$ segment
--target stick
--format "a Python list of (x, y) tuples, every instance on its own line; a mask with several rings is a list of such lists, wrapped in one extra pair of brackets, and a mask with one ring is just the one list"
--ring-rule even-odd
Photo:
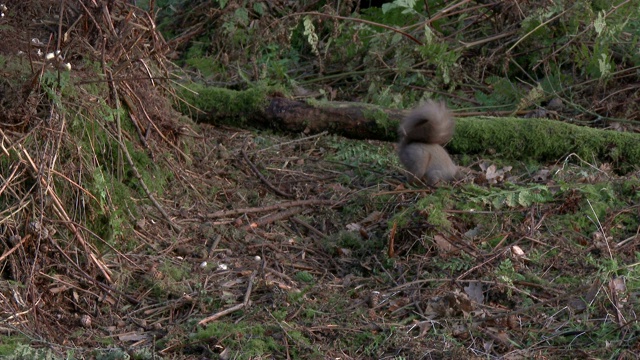
[(244, 298), (243, 303), (235, 305), (230, 308), (221, 311), (213, 315), (201, 320), (197, 325), (204, 325), (212, 321), (214, 321), (221, 317), (234, 312), (243, 308), (247, 306), (249, 302), (249, 298), (252, 290), (253, 281), (256, 276), (257, 272), (254, 270), (250, 277), (246, 292)]

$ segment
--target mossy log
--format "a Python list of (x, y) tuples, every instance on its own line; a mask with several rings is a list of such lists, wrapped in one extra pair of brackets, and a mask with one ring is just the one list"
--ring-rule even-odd
[(483, 153), (489, 150), (504, 158), (523, 160), (532, 159), (539, 161), (555, 161), (560, 160), (571, 154), (575, 154), (587, 161), (597, 160), (603, 162), (609, 162), (622, 172), (627, 172), (640, 167), (640, 134), (612, 131), (579, 126), (555, 120), (539, 119), (473, 117), (457, 119), (456, 132), (452, 141), (447, 147), (454, 153), (471, 154)]
[[(215, 124), (248, 125), (272, 128), (289, 132), (314, 134), (324, 131), (354, 139), (374, 139), (394, 141), (397, 137), (397, 123), (407, 112), (402, 110), (384, 109), (371, 104), (335, 102), (311, 104), (281, 97), (267, 96), (267, 90), (255, 88), (244, 91), (235, 91), (226, 89), (201, 87), (196, 89), (192, 88), (193, 92), (182, 92), (181, 97), (203, 112), (187, 114), (195, 117), (198, 121)], [(183, 113), (188, 109), (184, 107)]]
[[(323, 131), (356, 139), (373, 139), (396, 142), (398, 121), (408, 112), (399, 110), (385, 109), (373, 105), (358, 103), (307, 103), (280, 97), (269, 97), (265, 89), (256, 88), (244, 91), (203, 87), (182, 95), (189, 103), (202, 111), (196, 118), (201, 122), (264, 126), (290, 132), (313, 134)], [(518, 160), (557, 161), (573, 153), (588, 161), (595, 160), (612, 163), (619, 171), (628, 172), (640, 166), (640, 135), (636, 134), (589, 128), (547, 119), (471, 117), (457, 119), (455, 136), (447, 147), (453, 154), (484, 154), (489, 151), (505, 158)]]

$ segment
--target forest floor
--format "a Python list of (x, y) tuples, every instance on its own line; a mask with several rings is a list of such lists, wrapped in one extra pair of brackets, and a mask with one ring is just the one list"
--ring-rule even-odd
[[(98, 120), (99, 126), (51, 115), (69, 102), (48, 100), (46, 81), (60, 81), (60, 69), (33, 74), (21, 80), (39, 90), (11, 100), (18, 87), (3, 79), (3, 109), (20, 109), (38, 94), (39, 114), (46, 103), (46, 121), (17, 113), (2, 119), (2, 136), (0, 200), (3, 204), (0, 255), (0, 357), (11, 359), (445, 359), (601, 358), (634, 360), (640, 352), (639, 300), (640, 276), (640, 181), (637, 173), (619, 174), (608, 164), (571, 155), (548, 164), (508, 162), (499, 153), (455, 156), (467, 175), (461, 181), (433, 188), (407, 185), (392, 142), (351, 140), (330, 134), (280, 134), (264, 129), (244, 129), (198, 124), (184, 118), (170, 131), (154, 133), (150, 147), (140, 144), (149, 138), (131, 131), (123, 136), (145, 163), (135, 163), (150, 176), (133, 176), (133, 166), (123, 166), (122, 183), (108, 186), (106, 179), (95, 188), (71, 177), (86, 170), (78, 159), (92, 163), (116, 158), (108, 140), (93, 148), (68, 141), (74, 127), (113, 135), (116, 121)], [(87, 72), (73, 72), (68, 80), (83, 105), (100, 103), (85, 91)], [(2, 56), (19, 54), (24, 43), (0, 45)], [(107, 223), (104, 239), (89, 231), (102, 221)], [(52, 191), (71, 188), (74, 197)], [(26, 31), (11, 38), (32, 39)], [(129, 194), (124, 205), (116, 201), (123, 194)], [(10, 79), (11, 66), (2, 73)], [(96, 167), (108, 175), (105, 164)], [(37, 63), (23, 57), (25, 65)]]
[(212, 356), (212, 352), (222, 352), (221, 358), (319, 358), (366, 359), (603, 357), (634, 358), (640, 344), (636, 330), (637, 293), (635, 289), (638, 246), (637, 223), (638, 212), (638, 179), (619, 177), (603, 168), (567, 163), (527, 172), (523, 164), (515, 164), (514, 169), (487, 167), (485, 161), (468, 164), (473, 171), (462, 182), (436, 189), (408, 188), (394, 154), (394, 144), (351, 140), (328, 135), (289, 138), (260, 131), (224, 129), (200, 124), (189, 147), (194, 162), (172, 165), (175, 177), (162, 199), (185, 231), (176, 237), (157, 219), (148, 218), (140, 232), (158, 247), (158, 253), (135, 259), (137, 263), (167, 275), (151, 281), (173, 300), (158, 304), (152, 297), (147, 305), (161, 310), (136, 314), (149, 326), (157, 324), (165, 331), (157, 351), (170, 357), (178, 355)]

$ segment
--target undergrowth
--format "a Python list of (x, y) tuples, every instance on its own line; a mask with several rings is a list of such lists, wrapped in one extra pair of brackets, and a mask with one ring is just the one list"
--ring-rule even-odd
[[(638, 118), (639, 108), (625, 101), (636, 91), (626, 87), (640, 60), (637, 52), (640, 9), (631, 1), (597, 2), (579, 0), (533, 3), (510, 1), (482, 5), (436, 1), (395, 0), (378, 7), (352, 1), (330, 2), (314, 5), (303, 2), (266, 6), (260, 1), (216, 1), (178, 0), (158, 2), (161, 29), (179, 39), (176, 44), (186, 54), (182, 59), (187, 68), (210, 83), (239, 88), (250, 87), (258, 82), (285, 85), (295, 93), (317, 92), (325, 99), (361, 100), (387, 107), (406, 108), (426, 97), (446, 98), (458, 108), (507, 114), (543, 106), (555, 98), (563, 99), (566, 119), (584, 122)], [(182, 32), (179, 25), (186, 22), (208, 25)], [(605, 108), (590, 99), (607, 100)]]

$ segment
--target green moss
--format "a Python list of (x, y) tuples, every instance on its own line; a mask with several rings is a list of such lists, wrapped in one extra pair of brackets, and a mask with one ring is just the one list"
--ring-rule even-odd
[(186, 263), (182, 263), (179, 265), (169, 261), (167, 261), (160, 266), (159, 270), (163, 273), (169, 276), (173, 281), (179, 282), (189, 277), (190, 271), (190, 267)]
[(23, 337), (17, 336), (2, 336), (0, 339), (0, 357), (5, 358), (14, 353), (19, 345), (26, 343), (27, 339)]
[(112, 348), (112, 349), (100, 351), (98, 350), (95, 351), (94, 354), (96, 360), (127, 360), (131, 359), (130, 355), (125, 351), (119, 348)]
[[(132, 197), (131, 189), (121, 182), (116, 180), (112, 174), (103, 171), (99, 168), (94, 168), (93, 176), (87, 179), (85, 186), (94, 196), (98, 203), (92, 201), (87, 211), (89, 228), (100, 237), (112, 245), (131, 230), (125, 224), (125, 210), (129, 210), (132, 214), (136, 214), (136, 208), (129, 205)], [(105, 246), (98, 241), (99, 249)]]
[(214, 322), (210, 324), (205, 328), (192, 335), (193, 339), (199, 340), (218, 339), (222, 341), (225, 346), (232, 350), (232, 353), (237, 353), (239, 359), (249, 359), (264, 356), (276, 352), (280, 352), (282, 348), (271, 334), (275, 331), (281, 331), (274, 329), (268, 329), (259, 324), (251, 324), (243, 322), (237, 323)]
[(186, 65), (195, 69), (199, 71), (202, 75), (206, 77), (210, 77), (224, 70), (220, 65), (220, 64), (215, 62), (211, 57), (190, 57), (184, 61)]
[[(267, 97), (268, 89), (265, 87), (255, 87), (242, 91), (238, 91), (221, 88), (212, 87), (208, 87), (196, 84), (191, 84), (188, 89), (178, 88), (181, 97), (189, 104), (194, 107), (207, 113), (215, 113), (218, 118), (224, 118), (246, 120), (245, 114), (251, 114), (262, 110), (267, 102)], [(186, 114), (190, 114), (191, 109), (187, 105), (181, 104), (181, 111)]]
[(496, 118), (457, 118), (456, 135), (448, 146), (453, 152), (465, 154), (476, 153), (484, 153), (490, 150), (494, 151), (502, 157), (509, 159), (524, 159), (529, 158), (541, 161), (552, 161), (560, 159), (574, 153), (584, 159), (599, 159), (603, 161), (610, 161), (624, 172), (633, 169), (634, 164), (640, 164), (640, 138), (637, 134), (611, 131), (606, 131), (578, 126), (562, 122), (542, 119)]
[(362, 240), (359, 234), (351, 231), (344, 230), (337, 233), (331, 235), (328, 239), (329, 243), (335, 245), (353, 250), (359, 250), (362, 246)]
[(396, 133), (395, 129), (399, 126), (398, 121), (390, 119), (388, 114), (378, 107), (364, 107), (363, 114), (366, 119), (370, 119), (375, 121), (378, 126), (383, 129), (388, 129), (394, 137)]
[(372, 168), (383, 170), (398, 164), (397, 157), (393, 152), (391, 144), (372, 143), (359, 141), (345, 140), (344, 137), (334, 136), (328, 139), (328, 145), (333, 151), (327, 157), (328, 160), (335, 161), (353, 166), (354, 171), (361, 169), (366, 172), (371, 173)]
[[(156, 279), (149, 275), (139, 279), (141, 284), (137, 287), (144, 288), (148, 288), (149, 296), (156, 298), (162, 298), (177, 297), (194, 290), (189, 282), (184, 280), (191, 278), (191, 268), (185, 263), (174, 263), (168, 260), (158, 267), (158, 271), (165, 276), (160, 279)], [(202, 303), (216, 308), (220, 306), (220, 297), (213, 298), (206, 296), (202, 298)]]
[(444, 211), (452, 207), (452, 200), (447, 196), (448, 192), (441, 188), (436, 193), (424, 197), (419, 200), (416, 205), (416, 208), (427, 214), (427, 222), (439, 228), (450, 229), (452, 225), (450, 220), (448, 219), (449, 215)]
[(306, 271), (300, 271), (295, 274), (296, 281), (297, 279), (298, 281), (310, 284), (314, 282), (315, 282), (315, 280), (314, 276), (310, 273)]

